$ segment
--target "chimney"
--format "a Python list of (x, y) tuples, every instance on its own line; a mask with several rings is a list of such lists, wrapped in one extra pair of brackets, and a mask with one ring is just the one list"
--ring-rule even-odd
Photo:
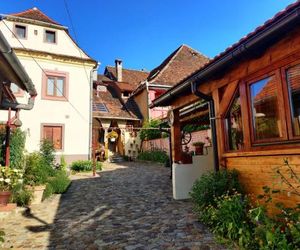
[(118, 82), (122, 82), (122, 60), (118, 59), (116, 59), (115, 62), (116, 75), (117, 79)]

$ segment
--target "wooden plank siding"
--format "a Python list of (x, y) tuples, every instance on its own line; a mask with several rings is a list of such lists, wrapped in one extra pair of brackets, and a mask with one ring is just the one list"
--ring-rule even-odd
[[(283, 78), (283, 75), (278, 75), (278, 70), (283, 67), (298, 60), (300, 65), (300, 31), (299, 26), (268, 48), (259, 55), (242, 59), (231, 65), (230, 69), (215, 75), (213, 79), (205, 81), (200, 84), (198, 90), (207, 95), (212, 95), (215, 103), (217, 134), (220, 164), (229, 169), (237, 169), (241, 175), (241, 182), (245, 187), (246, 191), (255, 195), (262, 193), (262, 187), (267, 185), (271, 187), (274, 183), (274, 168), (283, 164), (283, 159), (287, 157), (300, 177), (300, 140), (291, 140), (287, 132), (291, 131), (290, 125), (287, 125), (289, 116), (284, 114), (290, 111), (283, 99), (287, 99), (287, 91), (283, 88), (279, 90), (280, 100), (279, 112), (285, 117), (282, 124), (284, 135), (282, 142), (276, 142), (267, 146), (263, 145), (254, 145), (253, 132), (251, 129), (251, 119), (249, 103), (249, 91), (248, 86), (249, 80), (257, 78), (276, 70), (277, 77)], [(235, 92), (235, 87), (240, 91), (244, 141), (244, 146), (243, 150), (231, 152), (226, 151), (226, 136), (224, 126), (224, 118)], [(172, 100), (172, 109), (178, 109), (184, 107), (197, 99), (192, 93)], [(286, 193), (278, 195), (276, 199), (283, 202), (288, 205), (293, 205), (300, 201), (296, 195)]]

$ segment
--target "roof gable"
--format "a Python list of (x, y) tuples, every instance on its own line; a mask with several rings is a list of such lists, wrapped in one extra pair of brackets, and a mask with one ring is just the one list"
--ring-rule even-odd
[(35, 20), (47, 23), (55, 24), (56, 25), (61, 25), (46, 15), (41, 11), (35, 7), (34, 8), (23, 11), (18, 13), (10, 14), (10, 16), (19, 17), (28, 19)]
[[(122, 82), (134, 85), (135, 86), (136, 86), (141, 82), (147, 79), (149, 72), (141, 70), (124, 69), (123, 67), (122, 72)], [(104, 75), (117, 82), (116, 71), (115, 67), (111, 66), (107, 66), (105, 70)]]
[(202, 54), (186, 45), (182, 45), (172, 53), (157, 67), (151, 71), (147, 79), (149, 83), (157, 84), (173, 86), (179, 82), (187, 76), (199, 69), (204, 65), (209, 62), (209, 58), (203, 55)]

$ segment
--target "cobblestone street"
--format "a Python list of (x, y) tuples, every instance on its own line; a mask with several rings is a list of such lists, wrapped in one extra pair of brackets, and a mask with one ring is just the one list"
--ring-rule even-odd
[(124, 163), (120, 164), (105, 164), (104, 171), (100, 172), (98, 177), (92, 178), (90, 173), (72, 176), (73, 181), (67, 193), (61, 196), (57, 195), (39, 205), (32, 206), (30, 210), (21, 210), (17, 213), (8, 217), (0, 222), (6, 233), (6, 241), (3, 248), (42, 249), (169, 249), (225, 249), (214, 242), (212, 234), (204, 226), (197, 222), (190, 201), (176, 201), (172, 199), (170, 169), (161, 166), (141, 163)]

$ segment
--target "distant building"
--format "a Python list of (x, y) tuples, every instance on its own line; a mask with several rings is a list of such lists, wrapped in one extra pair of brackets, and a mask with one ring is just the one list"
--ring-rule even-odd
[[(77, 45), (68, 32), (68, 28), (60, 24), (48, 17), (37, 8), (33, 8), (19, 13), (7, 15), (3, 15), (0, 24), (0, 28), (8, 42), (14, 50), (18, 58), (35, 84), (37, 92), (36, 104), (32, 112), (23, 112), (19, 115), (23, 123), (23, 129), (27, 132), (26, 145), (26, 149), (30, 152), (37, 150), (41, 140), (45, 138), (53, 141), (58, 155), (64, 154), (68, 162), (78, 159), (87, 159), (89, 155), (90, 142), (91, 112), (91, 106), (90, 102), (92, 81), (91, 77), (94, 70), (97, 66), (97, 62), (90, 57)], [(23, 101), (27, 99), (27, 94), (18, 86), (12, 85), (11, 89), (18, 98), (18, 101)], [(1, 120), (5, 117), (1, 115)]]
[(166, 118), (169, 107), (156, 107), (152, 109), (149, 109), (149, 105), (153, 102), (152, 101), (161, 95), (174, 86), (182, 80), (193, 73), (204, 65), (209, 62), (209, 58), (208, 58), (195, 50), (186, 45), (182, 45), (174, 51), (157, 67), (151, 71), (145, 80), (141, 82), (138, 86), (133, 92), (131, 97), (139, 106), (144, 120), (155, 119), (161, 119)]

